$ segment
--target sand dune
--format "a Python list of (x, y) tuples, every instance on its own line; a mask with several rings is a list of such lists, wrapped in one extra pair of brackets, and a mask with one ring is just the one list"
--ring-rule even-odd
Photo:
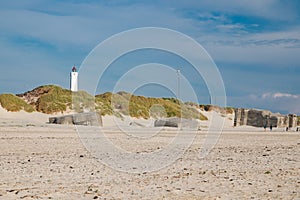
[[(225, 128), (216, 145), (204, 159), (199, 159), (198, 155), (206, 135), (206, 130), (197, 131), (195, 139), (183, 156), (170, 165), (160, 170), (152, 172), (130, 173), (117, 171), (94, 158), (81, 142), (76, 131), (76, 127), (69, 125), (52, 125), (46, 123), (49, 115), (38, 113), (9, 113), (0, 108), (0, 145), (1, 149), (0, 172), (0, 199), (300, 199), (300, 135), (296, 132), (283, 132), (279, 129), (265, 132), (261, 129), (246, 127), (232, 128), (229, 119), (225, 122)], [(103, 130), (108, 138), (116, 145), (134, 153), (147, 152), (165, 148), (175, 135), (177, 130), (171, 128), (161, 129), (159, 134), (147, 139), (137, 139), (123, 133), (116, 125), (112, 117), (105, 117)], [(152, 121), (138, 120), (146, 126), (133, 128), (138, 133), (147, 133), (153, 131), (150, 125)], [(203, 122), (202, 127), (208, 126), (208, 122)]]

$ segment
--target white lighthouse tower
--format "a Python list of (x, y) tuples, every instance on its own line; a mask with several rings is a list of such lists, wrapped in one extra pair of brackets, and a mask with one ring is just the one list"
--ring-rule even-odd
[(72, 71), (70, 74), (70, 89), (73, 93), (74, 92), (78, 91), (78, 73), (76, 67), (77, 66), (73, 66)]

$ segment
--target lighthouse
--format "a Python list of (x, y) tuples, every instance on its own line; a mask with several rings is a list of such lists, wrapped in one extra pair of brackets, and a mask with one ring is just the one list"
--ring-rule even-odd
[(70, 74), (70, 89), (73, 93), (74, 92), (78, 91), (78, 73), (76, 67), (77, 66), (73, 66), (72, 71)]

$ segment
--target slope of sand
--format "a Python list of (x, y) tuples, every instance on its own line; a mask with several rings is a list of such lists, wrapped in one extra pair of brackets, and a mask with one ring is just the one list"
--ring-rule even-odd
[[(9, 113), (0, 109), (0, 145), (1, 149), (0, 158), (0, 199), (152, 199), (288, 199), (300, 199), (300, 134), (295, 132), (282, 132), (278, 129), (271, 132), (249, 127), (231, 128), (229, 122), (216, 145), (205, 159), (198, 159), (199, 150), (206, 135), (206, 131), (199, 131), (191, 147), (185, 152), (184, 156), (171, 165), (158, 171), (134, 174), (116, 171), (96, 160), (83, 146), (78, 136), (74, 126), (46, 124), (49, 116), (39, 113)], [(127, 137), (125, 143), (123, 134), (118, 128), (111, 117), (104, 117), (104, 130), (108, 132), (108, 137), (117, 144), (123, 145), (133, 151), (149, 151), (159, 148), (163, 148), (172, 137), (176, 129), (164, 129), (162, 135), (151, 138), (151, 142), (143, 141), (138, 142)], [(142, 120), (138, 123), (144, 123), (147, 127), (148, 122)], [(135, 130), (143, 130), (140, 126)], [(150, 132), (152, 128), (146, 127)]]

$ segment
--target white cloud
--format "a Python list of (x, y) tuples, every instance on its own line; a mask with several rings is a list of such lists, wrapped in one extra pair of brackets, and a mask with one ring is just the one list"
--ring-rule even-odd
[(273, 92), (275, 93), (266, 93), (261, 95), (257, 97), (254, 103), (255, 104), (259, 105), (261, 107), (285, 113), (294, 113), (300, 115), (300, 95), (298, 94), (294, 94), (278, 92)]
[[(257, 33), (247, 34), (243, 36), (239, 36), (228, 34), (216, 35), (218, 34), (211, 34), (208, 36), (200, 36), (198, 39), (217, 62), (234, 63), (237, 65), (243, 64), (261, 66), (265, 66), (273, 68), (284, 68), (297, 66), (299, 62), (300, 44), (300, 34), (299, 36), (300, 26), (291, 30), (284, 30), (275, 32), (263, 33)], [(228, 28), (233, 28), (237, 26), (231, 26)], [(235, 33), (242, 33), (239, 30)]]
[(283, 98), (300, 98), (300, 95), (296, 95), (287, 93), (275, 92), (277, 93), (264, 93), (262, 96), (263, 99), (272, 98), (272, 99)]
[(279, 112), (283, 114), (287, 114), (291, 113), (295, 114), (300, 115), (300, 95), (286, 93), (282, 93), (276, 92), (278, 93), (267, 93), (260, 95), (255, 95), (255, 94), (239, 97), (228, 97), (228, 101), (230, 106), (249, 108), (254, 108), (270, 110), (273, 112)]

